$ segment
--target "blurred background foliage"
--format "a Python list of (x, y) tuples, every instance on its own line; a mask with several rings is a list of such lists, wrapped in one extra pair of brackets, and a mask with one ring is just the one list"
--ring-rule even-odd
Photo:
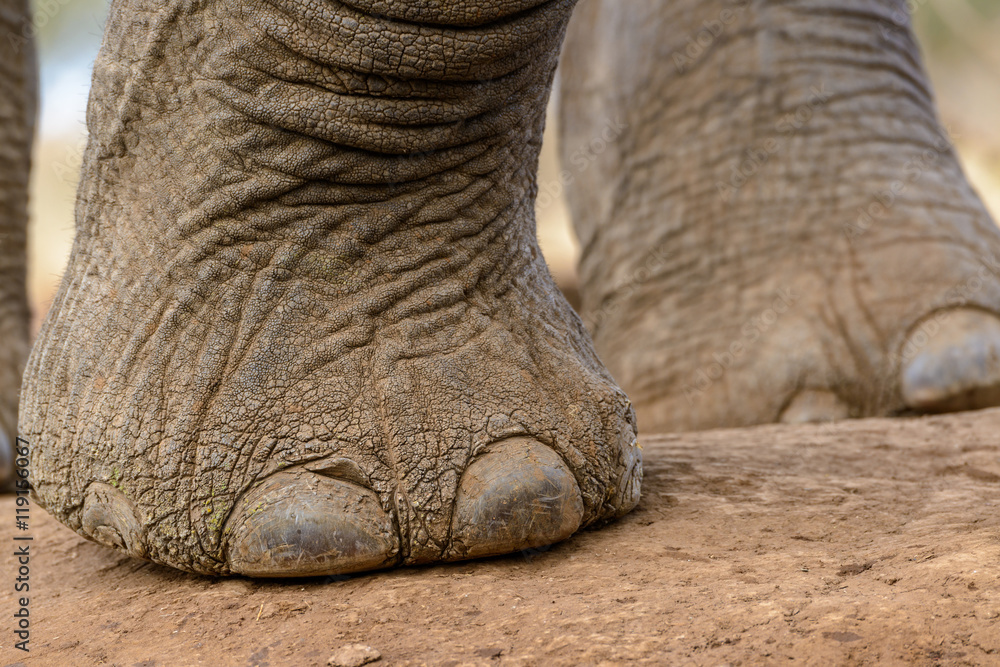
[[(34, 19), (25, 34), (37, 34), (41, 79), (41, 109), (32, 180), (30, 244), (31, 262), (29, 287), (37, 324), (52, 298), (69, 254), (73, 231), (73, 209), (81, 155), (86, 141), (85, 110), (93, 61), (99, 47), (108, 5), (107, 0), (33, 0)], [(953, 136), (969, 176), (995, 215), (1000, 214), (1000, 122), (996, 122), (1000, 99), (1000, 0), (908, 0), (937, 96), (943, 121)], [(559, 283), (570, 290), (575, 284), (576, 245), (564, 200), (558, 199), (539, 210), (539, 236), (542, 248)], [(556, 181), (559, 168), (553, 128), (555, 119), (551, 113), (541, 166), (543, 183)]]

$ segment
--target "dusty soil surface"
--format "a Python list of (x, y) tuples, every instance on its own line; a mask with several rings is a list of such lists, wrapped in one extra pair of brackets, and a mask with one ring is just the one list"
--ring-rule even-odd
[(1000, 410), (915, 420), (868, 420), (826, 426), (774, 427), (643, 438), (646, 472), (643, 501), (631, 515), (602, 531), (587, 532), (551, 549), (474, 562), (405, 569), (339, 579), (268, 582), (198, 577), (124, 558), (84, 540), (33, 509), (30, 583), (31, 653), (13, 650), (14, 566), (14, 505), (9, 497), (0, 502), (3, 577), (0, 600), (0, 665), (243, 666), (324, 665), (340, 647), (360, 643), (382, 654), (376, 665), (557, 665), (597, 664), (752, 665), (1000, 665)]

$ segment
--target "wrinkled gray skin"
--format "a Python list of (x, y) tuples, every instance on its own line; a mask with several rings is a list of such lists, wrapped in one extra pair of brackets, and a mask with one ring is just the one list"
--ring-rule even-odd
[[(560, 44), (576, 0), (245, 2), (160, 3), (115, 1), (94, 75), (74, 249), (64, 281), (29, 360), (20, 409), (21, 432), (32, 444), (31, 472), (38, 501), (80, 534), (133, 555), (195, 572), (271, 576), (327, 574), (495, 554), (547, 544), (625, 513), (637, 503), (642, 467), (631, 405), (593, 352), (588, 333), (553, 284), (536, 245), (532, 210), (544, 113)], [(654, 44), (677, 27), (620, 16), (652, 55), (621, 49), (650, 66), (635, 73), (594, 21), (577, 23), (565, 106), (590, 97), (610, 106), (567, 112), (567, 138), (592, 136), (603, 127), (602, 113), (628, 113), (629, 140), (608, 150), (576, 191), (576, 209), (604, 205), (581, 217), (588, 310), (603, 299), (595, 263), (612, 275), (658, 242), (672, 240), (655, 213), (669, 202), (652, 197), (674, 171), (656, 152), (671, 146), (655, 138), (678, 124), (690, 158), (712, 165), (747, 136), (710, 141), (711, 132), (728, 132), (744, 112), (729, 76), (703, 74), (701, 100), (711, 100), (719, 121), (702, 126), (704, 113), (682, 114), (668, 80), (644, 87), (639, 104), (617, 94), (671, 66)], [(755, 267), (774, 265), (760, 247), (737, 246), (709, 227), (726, 221), (693, 216), (672, 248), (671, 279), (701, 302), (678, 320), (651, 301), (631, 303), (687, 338), (713, 335), (718, 312), (734, 314), (782, 281), (737, 270), (720, 294), (698, 293), (699, 268), (752, 257)], [(649, 323), (626, 341), (627, 319), (616, 324), (619, 344), (649, 352), (653, 376), (663, 350)], [(779, 257), (816, 225), (784, 239), (792, 221), (779, 216), (771, 252)], [(767, 97), (780, 108), (807, 93), (799, 87), (779, 88)], [(859, 106), (841, 131), (890, 108)], [(688, 168), (685, 179), (714, 193), (713, 179)], [(685, 13), (685, 3), (650, 2), (645, 8)], [(733, 56), (752, 83), (760, 70)], [(597, 330), (613, 359), (616, 339)], [(806, 165), (818, 185), (822, 159)], [(615, 201), (623, 201), (622, 216), (607, 216)], [(581, 16), (601, 9), (591, 0)]]

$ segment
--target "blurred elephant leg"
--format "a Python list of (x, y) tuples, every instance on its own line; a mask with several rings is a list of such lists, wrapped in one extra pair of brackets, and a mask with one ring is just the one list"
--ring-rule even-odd
[(603, 360), (634, 401), (643, 430), (679, 430), (980, 408), (1000, 404), (1000, 232), (965, 177), (940, 121), (903, 0), (794, 0), (782, 3), (720, 0), (634, 1), (586, 0), (579, 6), (565, 51), (562, 108), (563, 152), (572, 173), (571, 204), (583, 251), (581, 266), (582, 314)]
[(31, 147), (36, 107), (36, 77), (33, 43), (23, 34), (29, 12), (27, 0), (0, 0), (0, 127), (0, 486), (7, 486), (11, 481), (13, 470), (12, 446), (17, 434), (17, 407), (21, 376), (28, 353), (30, 316), (26, 290), (26, 240), (28, 181)]

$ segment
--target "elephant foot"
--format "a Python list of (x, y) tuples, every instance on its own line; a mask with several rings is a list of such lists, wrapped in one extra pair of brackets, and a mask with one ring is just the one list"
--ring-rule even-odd
[(60, 520), (89, 538), (135, 556), (194, 572), (269, 577), (328, 575), (507, 553), (551, 543), (622, 515), (637, 504), (642, 465), (631, 404), (601, 364), (579, 319), (556, 289), (535, 241), (532, 195), (546, 99), (572, 0), (507, 0), (474, 10), (445, 3), (326, 3), (166, 5), (144, 1), (114, 6), (95, 73), (76, 245), (60, 291), (39, 334), (25, 377), (22, 428), (33, 445), (32, 476), (39, 501)]
[[(689, 430), (775, 422), (794, 423), (831, 421), (849, 418), (973, 410), (1000, 405), (1000, 242), (994, 241), (997, 250), (976, 258), (947, 243), (935, 248), (905, 242), (896, 256), (884, 245), (876, 257), (859, 252), (845, 262), (831, 261), (824, 270), (819, 257), (805, 263), (807, 267), (763, 279), (764, 284), (783, 284), (769, 295), (759, 292), (758, 283), (702, 289), (697, 302), (717, 304), (736, 299), (753, 307), (724, 306), (692, 331), (671, 320), (668, 335), (633, 324), (627, 328), (628, 337), (661, 336), (645, 358), (647, 367), (625, 352), (609, 355), (609, 363), (634, 399), (640, 420), (648, 429)], [(939, 267), (944, 275), (935, 286), (932, 274), (903, 278), (907, 266)], [(609, 323), (598, 338), (603, 344), (627, 334)], [(894, 263), (898, 272), (889, 276), (879, 274)]]
[[(25, 427), (35, 447), (31, 476), (40, 504), (87, 538), (133, 556), (197, 572), (265, 577), (292, 577), (344, 574), (395, 566), (498, 555), (558, 542), (587, 526), (604, 523), (630, 510), (638, 502), (642, 463), (630, 404), (589, 351), (587, 337), (538, 264), (529, 290), (512, 276), (504, 289), (428, 311), (415, 302), (416, 318), (360, 320), (360, 312), (338, 322), (337, 303), (315, 295), (324, 285), (290, 285), (269, 310), (253, 312), (260, 293), (238, 293), (226, 279), (217, 285), (222, 313), (206, 303), (188, 317), (157, 312), (124, 337), (79, 313), (98, 313), (107, 302), (96, 294), (70, 292), (69, 300), (88, 304), (84, 310), (58, 308), (49, 325), (71, 333), (72, 346), (43, 332), (26, 382)], [(245, 304), (238, 326), (226, 327), (225, 303), (234, 298)], [(128, 336), (142, 339), (129, 352)]]
[[(572, 184), (571, 201), (584, 252), (581, 262), (582, 316), (604, 361), (634, 402), (642, 429), (685, 430), (973, 409), (1000, 404), (1000, 231), (964, 177), (946, 132), (940, 126), (913, 38), (905, 25), (887, 36), (883, 28), (893, 10), (871, 1), (856, 13), (825, 11), (823, 2), (751, 3), (720, 13), (720, 3), (637, 3), (627, 9), (609, 0), (596, 0), (581, 10), (566, 47), (563, 98), (564, 152), (571, 157), (599, 133), (602, 119), (613, 118), (620, 133)], [(690, 38), (710, 24), (725, 32), (709, 48), (691, 49)], [(633, 36), (620, 50), (609, 45), (621, 32)]]

